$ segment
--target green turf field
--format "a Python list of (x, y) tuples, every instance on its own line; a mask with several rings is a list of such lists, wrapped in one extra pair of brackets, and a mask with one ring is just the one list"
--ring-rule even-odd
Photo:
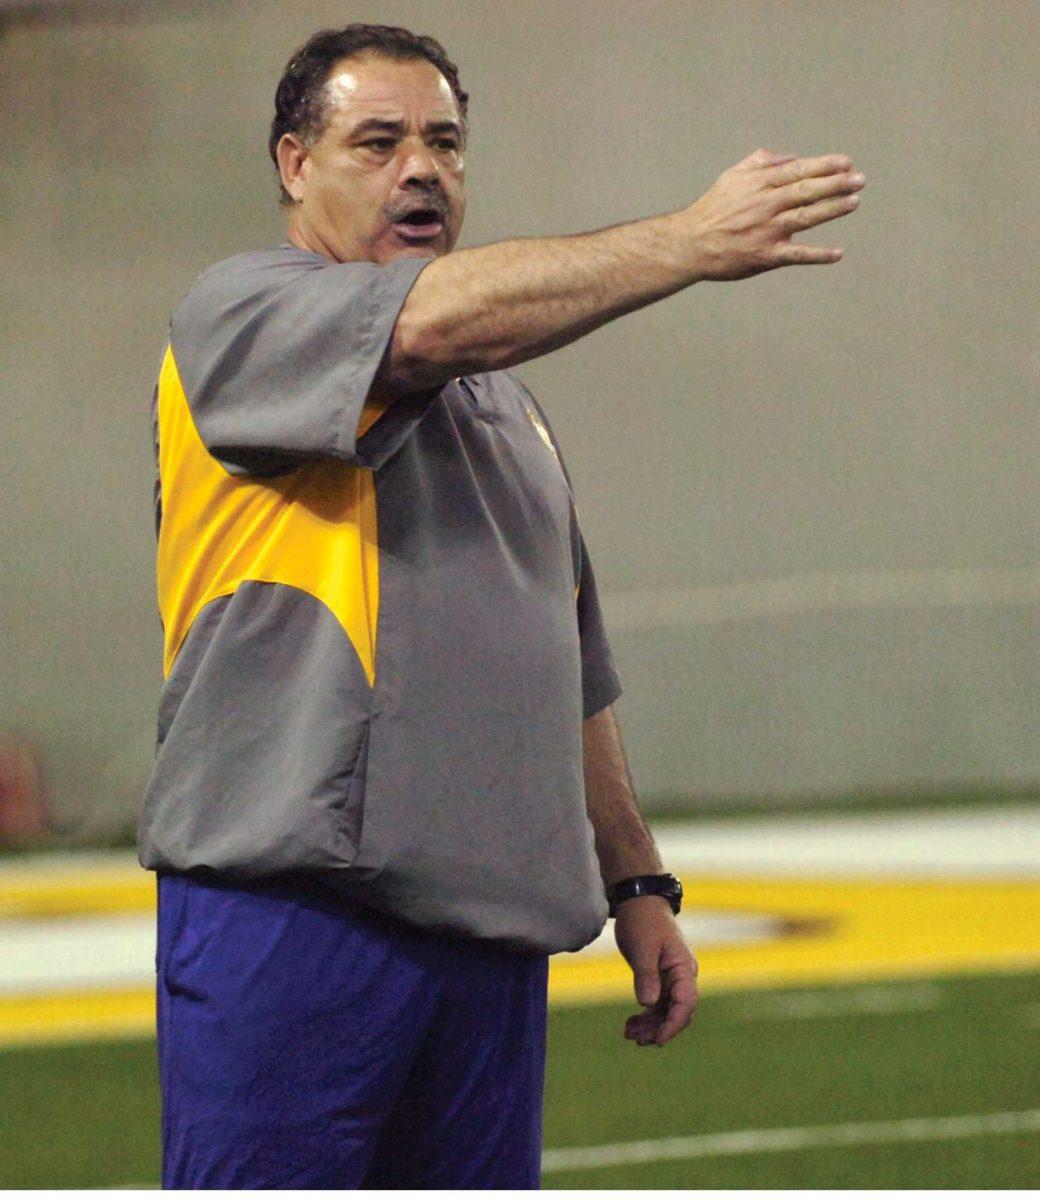
[[(756, 1135), (738, 1149), (692, 1142), (692, 1156), (545, 1172), (546, 1188), (1025, 1188), (1040, 1184), (1040, 1053), (1040, 973), (902, 981), (895, 983), (705, 996), (693, 1027), (666, 1048), (639, 1048), (620, 1037), (629, 1004), (552, 1009), (544, 1128), (548, 1163), (561, 1148), (608, 1146), (740, 1131), (798, 1129), (801, 1149), (756, 1148)], [(158, 1177), (158, 1099), (153, 1047), (150, 1042), (124, 1041), (4, 1050), (0, 1055), (0, 1188), (92, 1187), (154, 1183)], [(914, 1142), (885, 1141), (886, 1121), (998, 1113), (1033, 1113), (1033, 1132), (994, 1134), (925, 1124)], [(860, 1126), (851, 1145), (812, 1145), (819, 1129), (854, 1122)], [(652, 1157), (667, 1143), (642, 1150)]]

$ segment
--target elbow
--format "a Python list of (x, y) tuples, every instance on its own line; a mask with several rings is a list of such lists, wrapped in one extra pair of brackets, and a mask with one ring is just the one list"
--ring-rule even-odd
[(427, 348), (430, 339), (423, 334), (423, 326), (403, 310), (398, 317), (374, 380), (370, 394), (390, 399), (442, 387), (454, 374), (444, 370), (435, 358), (431, 357)]
[(402, 391), (421, 391), (441, 386), (457, 376), (480, 373), (506, 365), (498, 362), (488, 346), (472, 346), (472, 329), (466, 328), (455, 313), (439, 313), (431, 308), (419, 291), (422, 276), (403, 305), (394, 328), (389, 350), (389, 381)]
[(421, 391), (446, 383), (454, 375), (442, 351), (440, 340), (432, 333), (430, 317), (408, 298), (401, 311), (394, 328), (388, 352), (387, 381), (394, 394), (406, 394), (410, 392)]

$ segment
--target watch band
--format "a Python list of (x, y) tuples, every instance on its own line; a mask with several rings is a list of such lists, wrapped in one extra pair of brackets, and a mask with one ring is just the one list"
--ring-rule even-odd
[(607, 887), (606, 894), (608, 900), (610, 917), (615, 917), (618, 905), (623, 901), (645, 895), (660, 895), (668, 900), (675, 915), (680, 912), (683, 893), (681, 882), (672, 874), (660, 874), (630, 877), (617, 882)]

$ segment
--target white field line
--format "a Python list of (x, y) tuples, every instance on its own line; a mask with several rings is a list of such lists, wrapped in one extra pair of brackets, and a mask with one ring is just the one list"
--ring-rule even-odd
[(550, 1149), (543, 1152), (541, 1169), (548, 1173), (627, 1164), (809, 1149), (824, 1146), (870, 1145), (888, 1142), (912, 1142), (1040, 1131), (1040, 1109), (931, 1118), (913, 1118), (891, 1121), (860, 1122), (836, 1125), (751, 1130), (584, 1147)]
[(122, 913), (116, 912), (56, 918), (0, 919), (0, 997), (12, 994), (53, 994), (81, 989), (150, 987), (154, 984), (156, 931), (154, 914)]
[(765, 996), (750, 1000), (740, 1015), (741, 1020), (763, 1020), (767, 1021), (809, 1019), (858, 1015), (883, 1015), (932, 1010), (944, 1004), (948, 995), (941, 986), (926, 983), (904, 986), (887, 985), (832, 989)]
[(1033, 800), (970, 809), (913, 811), (747, 817), (738, 823), (724, 818), (679, 824), (651, 823), (660, 854), (673, 867), (695, 874), (809, 878), (834, 877), (880, 879), (923, 877), (958, 879), (1036, 879), (1040, 874), (1040, 809)]
[[(850, 1123), (842, 1125), (753, 1130), (586, 1147), (543, 1150), (540, 1169), (545, 1173), (667, 1160), (678, 1160), (803, 1149), (832, 1145), (846, 1145), (955, 1139), (965, 1137), (1040, 1131), (1040, 1109), (1022, 1111), (933, 1118), (914, 1118), (891, 1121)], [(156, 1184), (133, 1183), (114, 1186), (114, 1190), (142, 1190), (157, 1188)]]
[(980, 568), (936, 568), (912, 570), (864, 570), (817, 572), (747, 581), (716, 587), (642, 589), (610, 593), (603, 597), (604, 616), (610, 631), (668, 626), (689, 627), (794, 614), (879, 609), (911, 609), (954, 606), (1024, 605), (1040, 602), (1040, 567), (1016, 569)]

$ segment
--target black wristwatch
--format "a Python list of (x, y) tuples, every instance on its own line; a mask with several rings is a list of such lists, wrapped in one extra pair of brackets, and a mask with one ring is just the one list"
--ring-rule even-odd
[(609, 917), (616, 917), (618, 904), (626, 900), (645, 895), (657, 895), (665, 897), (669, 902), (675, 916), (680, 912), (683, 893), (681, 882), (672, 874), (660, 874), (631, 877), (617, 882), (607, 887), (606, 892), (609, 905)]

